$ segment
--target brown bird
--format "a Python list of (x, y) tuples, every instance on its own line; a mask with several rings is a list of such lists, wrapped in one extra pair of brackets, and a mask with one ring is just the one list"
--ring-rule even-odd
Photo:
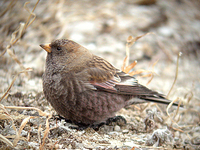
[(82, 46), (73, 41), (66, 39), (62, 39), (60, 40), (56, 40), (49, 44), (40, 44), (41, 47), (48, 52), (46, 60), (46, 68), (43, 77), (43, 89), (45, 97), (59, 114), (75, 123), (82, 123), (87, 125), (99, 123), (109, 118), (114, 116), (117, 111), (126, 106), (133, 104), (148, 102), (154, 102), (159, 103), (168, 104), (172, 101), (167, 100), (163, 95), (151, 90), (144, 86), (139, 84), (135, 78), (117, 69), (107, 61), (100, 57), (94, 55)]

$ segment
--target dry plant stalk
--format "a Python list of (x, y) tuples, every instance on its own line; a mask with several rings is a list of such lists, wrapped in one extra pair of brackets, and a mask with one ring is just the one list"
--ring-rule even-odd
[(28, 116), (30, 117), (25, 118), (22, 122), (18, 131), (18, 133), (16, 130), (16, 136), (13, 142), (13, 145), (16, 146), (18, 141), (20, 140), (20, 135), (23, 129), (30, 119), (37, 118), (33, 116)]
[(9, 87), (2, 97), (1, 96), (0, 103), (1, 101), (8, 93), (13, 85), (15, 81), (19, 75), (19, 74), (29, 72), (27, 71), (32, 71), (32, 69), (30, 68), (26, 68), (26, 69), (22, 71), (17, 73), (17, 75), (15, 75), (15, 76), (11, 83)]
[[(179, 126), (176, 121), (174, 121), (171, 117), (169, 113), (169, 108), (171, 108), (173, 104), (174, 103), (178, 101), (180, 99), (178, 98), (174, 100), (167, 106), (166, 112), (168, 116), (173, 123), (175, 123), (175, 124), (178, 128)], [(177, 108), (179, 111), (180, 104), (180, 102)], [(176, 110), (176, 112), (177, 112), (177, 111)], [(177, 116), (177, 113), (176, 114)]]
[[(15, 131), (16, 131), (16, 127), (14, 126), (14, 122), (12, 118), (2, 104), (0, 104), (0, 109), (1, 109), (4, 111), (2, 112), (1, 113), (0, 119), (4, 119), (3, 120), (7, 119), (11, 120), (12, 126)], [(0, 134), (0, 141), (1, 141), (12, 147), (13, 147), (13, 143), (9, 141), (6, 137)], [(1, 117), (2, 116), (4, 117)]]
[(13, 147), (14, 147), (12, 142), (10, 142), (7, 138), (0, 134), (0, 141), (1, 141), (7, 144), (8, 146)]
[[(16, 131), (16, 135), (12, 144), (14, 146), (16, 146), (18, 141), (21, 139), (20, 136), (21, 133), (23, 129), (30, 119), (33, 119), (37, 117), (33, 116), (30, 116), (24, 119), (21, 124), (19, 129), (18, 131), (16, 127), (15, 127), (13, 118), (10, 116), (6, 109), (30, 109), (37, 110), (40, 116), (48, 116), (47, 120), (48, 119), (49, 120), (50, 119), (52, 115), (42, 111), (40, 109), (33, 107), (24, 107), (8, 106), (4, 106), (1, 104), (0, 103), (0, 107), (4, 112), (4, 114), (8, 117), (4, 117), (4, 119), (7, 118), (5, 119), (9, 119), (11, 120), (13, 129)], [(49, 133), (46, 131), (49, 131), (49, 126), (48, 121), (46, 124), (47, 128), (45, 132), (45, 134)], [(0, 136), (0, 141), (2, 138), (3, 142), (5, 142), (9, 139), (5, 140), (7, 138), (3, 137), (1, 138)]]
[(49, 114), (45, 112), (44, 112), (41, 110), (35, 107), (24, 107), (10, 106), (4, 106), (5, 108), (10, 109), (16, 109), (17, 110), (24, 109), (28, 110), (26, 109), (30, 109), (38, 111), (39, 115), (42, 116), (48, 116)]
[(42, 127), (41, 123), (38, 128), (38, 141), (41, 146), (41, 125)]
[(39, 149), (41, 150), (45, 149), (44, 148), (45, 141), (47, 137), (50, 130), (49, 124), (49, 120), (52, 116), (50, 114), (46, 120), (46, 128), (44, 132), (43, 140), (42, 141), (42, 146), (41, 143)]
[[(13, 119), (10, 115), (2, 104), (0, 104), (0, 109), (4, 110), (3, 111), (2, 115), (4, 113), (7, 117), (7, 119), (11, 120), (11, 123), (14, 130), (17, 131), (17, 130), (14, 124), (14, 120)], [(6, 141), (8, 140), (6, 137), (1, 136), (0, 140), (2, 140), (4, 142), (8, 143), (9, 146), (11, 144)], [(13, 142), (11, 145), (13, 146)], [(16, 133), (17, 133), (17, 132), (16, 131)], [(7, 140), (6, 140), (6, 139), (7, 139)]]
[(174, 81), (171, 88), (168, 93), (166, 97), (167, 98), (168, 98), (176, 82), (178, 75), (179, 61), (179, 59), (182, 54), (180, 51), (177, 56), (177, 58), (176, 71)]
[[(30, 13), (30, 11), (27, 7), (26, 5), (31, 2), (26, 2), (24, 6), (24, 7), (29, 13), (30, 14), (26, 22), (27, 23), (20, 23), (19, 28), (14, 31), (11, 36), (10, 44), (6, 46), (6, 48), (0, 55), (0, 57), (4, 55), (7, 51), (8, 53), (14, 61), (18, 63), (23, 71), (25, 68), (22, 64), (17, 58), (17, 56), (9, 49), (20, 39), (21, 39), (22, 36), (26, 29), (32, 24), (36, 17), (37, 16), (33, 13), (36, 8), (38, 3), (39, 3), (39, 0), (38, 0), (35, 5), (32, 11)], [(31, 17), (33, 16), (33, 18), (31, 21)], [(9, 5), (11, 5), (10, 3)]]
[(7, 115), (8, 119), (10, 119), (12, 124), (13, 129), (16, 131), (16, 127), (15, 127), (13, 119), (5, 108), (5, 106), (1, 104), (0, 105), (0, 109), (2, 109), (4, 114)]
[(194, 96), (193, 92), (191, 91), (187, 93), (186, 93), (184, 97), (184, 98), (189, 97), (187, 99), (187, 103), (189, 103)]
[(155, 65), (157, 64), (159, 60), (158, 60), (155, 62), (154, 63), (152, 67), (152, 71), (149, 71), (149, 74), (141, 76), (144, 77), (151, 77), (147, 83), (147, 85), (153, 80), (154, 76), (155, 73), (157, 75), (154, 70)]
[(2, 14), (1, 12), (0, 17), (4, 16), (8, 10), (13, 8), (17, 1), (16, 0), (12, 0), (9, 5), (8, 5), (4, 11), (2, 11)]
[(145, 104), (144, 106), (140, 105), (140, 110), (141, 114), (148, 106), (149, 108), (150, 103)]
[(16, 55), (15, 55), (13, 51), (12, 51), (8, 48), (7, 47), (7, 51), (10, 56), (15, 62), (19, 64), (19, 65), (22, 70), (26, 69), (23, 65), (19, 60)]
[(134, 38), (131, 36), (130, 35), (127, 39), (126, 48), (126, 56), (124, 60), (124, 64), (122, 65), (125, 67), (122, 67), (122, 71), (124, 71), (124, 70), (129, 64), (130, 49), (131, 46), (139, 39), (149, 34), (153, 34), (150, 32), (145, 34), (144, 34), (140, 36)]
[(142, 69), (130, 72), (130, 70), (134, 68), (137, 63), (136, 59), (133, 63), (132, 62), (129, 66), (130, 49), (131, 46), (139, 39), (149, 34), (155, 34), (151, 32), (144, 34), (135, 38), (134, 38), (131, 36), (130, 35), (127, 39), (126, 48), (126, 56), (123, 62), (121, 69), (123, 71), (126, 73), (127, 73), (131, 76), (138, 74), (147, 73), (149, 74), (143, 75), (140, 77), (151, 77), (149, 81), (148, 80), (147, 85), (151, 82), (154, 76), (155, 72), (154, 73), (154, 68), (158, 61), (158, 60), (153, 64), (152, 69), (153, 67), (152, 71)]

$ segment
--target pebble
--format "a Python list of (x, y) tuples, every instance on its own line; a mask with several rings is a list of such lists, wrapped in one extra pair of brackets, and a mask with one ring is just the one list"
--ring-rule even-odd
[(130, 131), (128, 130), (122, 130), (122, 133), (128, 133)]
[(113, 131), (114, 132), (110, 132), (107, 134), (112, 135), (114, 134), (119, 135), (119, 132)]
[(115, 124), (114, 131), (120, 131), (121, 130), (120, 126), (116, 125)]
[(167, 26), (163, 26), (159, 28), (158, 31), (160, 34), (166, 37), (171, 37), (173, 35), (173, 31), (172, 28), (166, 27)]

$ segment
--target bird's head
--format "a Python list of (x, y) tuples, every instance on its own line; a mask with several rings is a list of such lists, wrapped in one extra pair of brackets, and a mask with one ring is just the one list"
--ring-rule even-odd
[(80, 65), (84, 64), (82, 63), (88, 60), (92, 57), (92, 55), (87, 49), (75, 42), (67, 39), (59, 39), (47, 44), (42, 44), (40, 45), (42, 48), (48, 52), (46, 61), (46, 65), (50, 65), (52, 64), (58, 67), (66, 66), (67, 67), (72, 67)]

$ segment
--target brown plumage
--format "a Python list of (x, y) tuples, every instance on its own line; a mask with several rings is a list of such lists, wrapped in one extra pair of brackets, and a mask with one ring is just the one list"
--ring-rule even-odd
[(90, 124), (103, 122), (108, 118), (113, 117), (118, 110), (128, 105), (147, 102), (147, 101), (159, 103), (170, 104), (169, 100), (165, 99), (163, 95), (149, 89), (142, 85), (138, 84), (136, 79), (121, 71), (112, 66), (111, 64), (102, 58), (92, 54), (87, 49), (71, 40), (63, 39), (54, 41), (50, 44), (41, 44), (40, 46), (48, 52), (46, 60), (46, 68), (43, 77), (43, 90), (46, 98), (57, 112), (64, 117), (76, 123)]

